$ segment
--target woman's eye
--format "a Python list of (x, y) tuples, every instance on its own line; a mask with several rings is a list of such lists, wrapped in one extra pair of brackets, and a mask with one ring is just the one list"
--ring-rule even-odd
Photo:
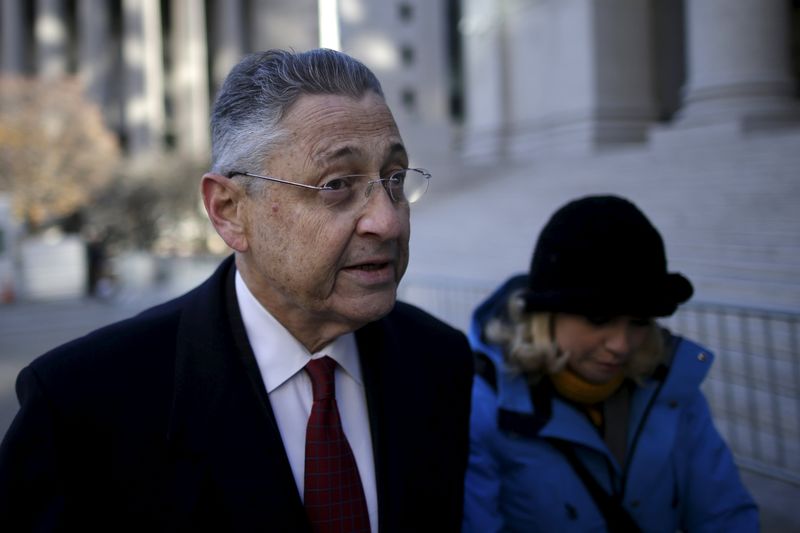
[(598, 315), (596, 316), (585, 316), (586, 320), (593, 325), (597, 326), (601, 326), (605, 325), (609, 323), (613, 320), (613, 317), (607, 316)]

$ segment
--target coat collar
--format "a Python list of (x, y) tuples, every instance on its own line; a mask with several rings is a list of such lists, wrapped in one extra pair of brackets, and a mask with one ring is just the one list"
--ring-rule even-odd
[[(619, 466), (599, 434), (577, 407), (551, 393), (536, 401), (536, 390), (532, 396), (523, 376), (500, 371), (498, 375), (498, 423), (503, 430), (524, 435), (524, 432), (513, 428), (535, 428), (535, 436), (568, 441), (596, 451), (607, 457), (609, 463), (619, 470)], [(706, 374), (713, 359), (712, 353), (694, 342), (678, 337), (672, 337), (670, 346), (674, 350), (669, 365), (659, 377), (647, 380), (643, 386), (636, 387), (631, 397), (629, 432), (627, 438), (630, 447), (639, 427), (654, 403), (667, 408), (657, 410), (658, 416), (662, 418), (663, 436), (669, 436), (668, 431), (672, 426), (665, 417), (677, 407), (690, 400), (696, 392)], [(661, 441), (648, 444), (647, 449), (653, 451), (668, 445), (669, 437)], [(546, 402), (547, 415), (545, 420), (538, 419), (536, 414), (542, 410), (542, 402)]]

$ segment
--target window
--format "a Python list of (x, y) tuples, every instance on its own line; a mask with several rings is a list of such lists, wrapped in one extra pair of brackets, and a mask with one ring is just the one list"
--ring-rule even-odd
[(406, 23), (410, 22), (413, 18), (413, 6), (408, 2), (401, 2), (398, 6), (398, 14), (401, 21)]
[(414, 89), (407, 88), (402, 91), (401, 95), (401, 99), (403, 106), (407, 112), (412, 113), (416, 110), (416, 93)]
[(414, 50), (411, 46), (407, 45), (403, 45), (400, 50), (401, 58), (403, 65), (407, 67), (411, 66), (413, 64), (415, 55)]

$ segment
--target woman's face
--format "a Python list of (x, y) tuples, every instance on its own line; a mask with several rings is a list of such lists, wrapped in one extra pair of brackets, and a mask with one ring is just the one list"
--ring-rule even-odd
[(608, 382), (620, 372), (623, 366), (638, 349), (645, 343), (651, 323), (650, 319), (627, 316), (604, 318), (593, 318), (575, 314), (559, 313), (555, 317), (555, 340), (561, 351), (569, 352), (568, 365), (571, 370), (590, 383), (601, 384)]

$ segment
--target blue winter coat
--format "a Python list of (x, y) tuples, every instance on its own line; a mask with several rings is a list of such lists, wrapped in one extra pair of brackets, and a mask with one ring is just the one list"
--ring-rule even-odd
[(504, 369), (500, 350), (482, 341), (483, 326), (514, 286), (518, 286), (525, 277), (510, 280), (476, 310), (469, 337), (474, 349), (487, 355), (496, 372), (496, 390), (482, 377), (476, 376), (473, 386), (470, 455), (466, 484), (463, 532), (488, 533), (498, 531), (587, 532), (607, 530), (604, 519), (581, 481), (563, 455), (545, 439), (553, 437), (571, 442), (578, 456), (608, 493), (620, 496), (626, 510), (644, 532), (740, 532), (758, 531), (758, 513), (755, 503), (742, 484), (731, 453), (713, 425), (707, 402), (699, 388), (712, 362), (712, 353), (691, 341), (679, 339), (669, 368), (633, 391), (630, 400), (626, 466), (621, 467), (598, 432), (580, 410), (556, 396), (550, 396), (551, 413), (535, 435), (526, 434), (524, 425), (535, 426), (536, 420), (527, 384), (523, 376)]

